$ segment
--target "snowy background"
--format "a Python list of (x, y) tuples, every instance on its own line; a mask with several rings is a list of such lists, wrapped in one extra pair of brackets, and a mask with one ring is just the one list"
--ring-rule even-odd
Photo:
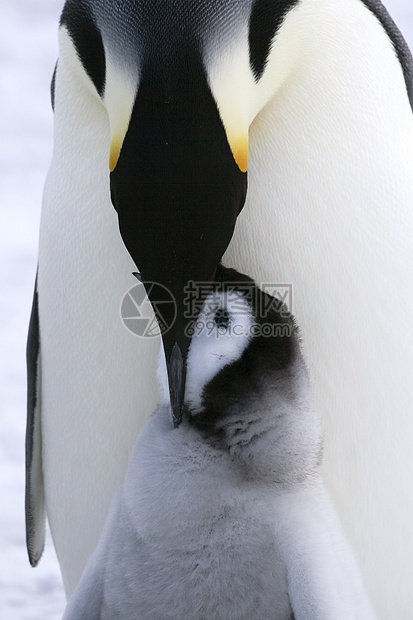
[[(0, 619), (5, 620), (56, 620), (61, 618), (65, 602), (58, 565), (49, 535), (45, 553), (38, 567), (34, 570), (29, 566), (25, 546), (24, 511), (24, 444), (25, 422), (25, 344), (36, 266), (38, 234), (42, 188), (52, 150), (52, 114), (50, 102), (49, 86), (57, 55), (56, 31), (63, 0), (0, 0), (0, 295)], [(412, 48), (413, 44), (413, 0), (387, 0), (386, 4)]]

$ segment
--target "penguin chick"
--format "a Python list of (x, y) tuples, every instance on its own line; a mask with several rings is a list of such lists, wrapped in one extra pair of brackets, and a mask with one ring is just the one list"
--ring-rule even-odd
[(260, 290), (249, 277), (219, 266), (217, 287), (209, 294), (195, 324), (188, 357), (185, 415), (179, 428), (173, 428), (170, 407), (166, 403), (151, 417), (136, 441), (124, 482), (115, 498), (103, 534), (66, 609), (64, 620), (245, 620), (372, 620), (375, 616), (363, 588), (361, 576), (322, 483), (320, 465), (320, 427), (312, 405), (308, 378), (294, 321), (283, 303)]

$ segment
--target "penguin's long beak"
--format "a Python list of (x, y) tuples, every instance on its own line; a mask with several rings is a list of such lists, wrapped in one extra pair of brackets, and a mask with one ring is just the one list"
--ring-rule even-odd
[(191, 339), (187, 334), (188, 322), (185, 317), (186, 313), (178, 310), (178, 306), (182, 309), (182, 303), (176, 303), (180, 298), (180, 289), (170, 284), (170, 288), (166, 288), (166, 286), (144, 280), (141, 273), (132, 273), (145, 287), (148, 296), (156, 315), (162, 337), (163, 347), (166, 363), (172, 414), (174, 426), (178, 427), (181, 422), (185, 395), (186, 371), (186, 362)]
[(175, 427), (179, 426), (182, 420), (182, 412), (184, 403), (185, 393), (186, 368), (181, 349), (176, 341), (172, 349), (167, 365), (168, 378), (170, 395), (171, 406), (173, 421)]
[(182, 420), (185, 397), (187, 358), (191, 339), (188, 335), (187, 328), (189, 321), (185, 318), (184, 313), (178, 310), (175, 322), (171, 329), (167, 331), (162, 335), (163, 345), (166, 361), (170, 399), (173, 423), (175, 427), (179, 426)]
[[(112, 202), (118, 212), (119, 226), (124, 243), (140, 272), (144, 283), (152, 282), (159, 283), (169, 291), (176, 301), (177, 313), (172, 327), (163, 337), (168, 372), (169, 384), (175, 425), (180, 423), (184, 398), (186, 358), (190, 339), (184, 332), (188, 321), (184, 307), (185, 288), (190, 281), (201, 283), (210, 282), (232, 236), (237, 217), (245, 202), (247, 183), (247, 176), (233, 153), (215, 101), (211, 93), (203, 64), (197, 49), (183, 45), (174, 52), (173, 63), (143, 63), (139, 85), (127, 132), (110, 176)], [(163, 311), (147, 292), (159, 321), (163, 320)]]

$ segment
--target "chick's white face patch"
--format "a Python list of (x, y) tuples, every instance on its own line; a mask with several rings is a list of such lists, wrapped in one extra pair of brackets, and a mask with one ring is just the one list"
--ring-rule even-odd
[(253, 336), (255, 320), (250, 306), (242, 294), (233, 290), (222, 292), (214, 292), (208, 296), (198, 317), (193, 326), (193, 335), (188, 355), (185, 400), (193, 412), (200, 412), (202, 408), (202, 393), (204, 388), (222, 368), (240, 358)]

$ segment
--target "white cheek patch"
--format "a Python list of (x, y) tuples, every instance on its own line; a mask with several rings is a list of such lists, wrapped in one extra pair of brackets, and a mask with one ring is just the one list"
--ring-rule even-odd
[(107, 109), (111, 128), (111, 138), (109, 162), (109, 167), (110, 171), (114, 170), (117, 164), (125, 137), (129, 126), (138, 86), (138, 75), (133, 76), (127, 73), (124, 68), (119, 65), (111, 55), (107, 53), (106, 81), (104, 99), (105, 105)]
[[(253, 337), (255, 321), (251, 308), (241, 293), (234, 291), (212, 293), (205, 302), (202, 310), (194, 326), (194, 332), (188, 354), (185, 402), (194, 411), (199, 413), (202, 409), (202, 394), (205, 386), (227, 365), (239, 359)], [(215, 317), (218, 310), (226, 311), (229, 316), (228, 325), (224, 326), (217, 325)]]
[(248, 130), (251, 119), (251, 101), (254, 81), (249, 62), (248, 29), (246, 24), (233, 38), (230, 45), (223, 49), (206, 49), (206, 61), (209, 84), (217, 105), (220, 115), (234, 159), (241, 171), (246, 172), (248, 165)]
[[(105, 87), (104, 91), (103, 102), (108, 114), (111, 134), (111, 139), (109, 151), (109, 168), (111, 172), (115, 169), (129, 125), (138, 88), (139, 78), (139, 68), (135, 66), (133, 71), (128, 67), (123, 66), (122, 61), (116, 58), (111, 51), (105, 48), (106, 62)], [(63, 25), (59, 31), (60, 62), (62, 58), (70, 64), (71, 70), (76, 77), (81, 79), (90, 92), (100, 98), (93, 83), (80, 60), (67, 28)]]

